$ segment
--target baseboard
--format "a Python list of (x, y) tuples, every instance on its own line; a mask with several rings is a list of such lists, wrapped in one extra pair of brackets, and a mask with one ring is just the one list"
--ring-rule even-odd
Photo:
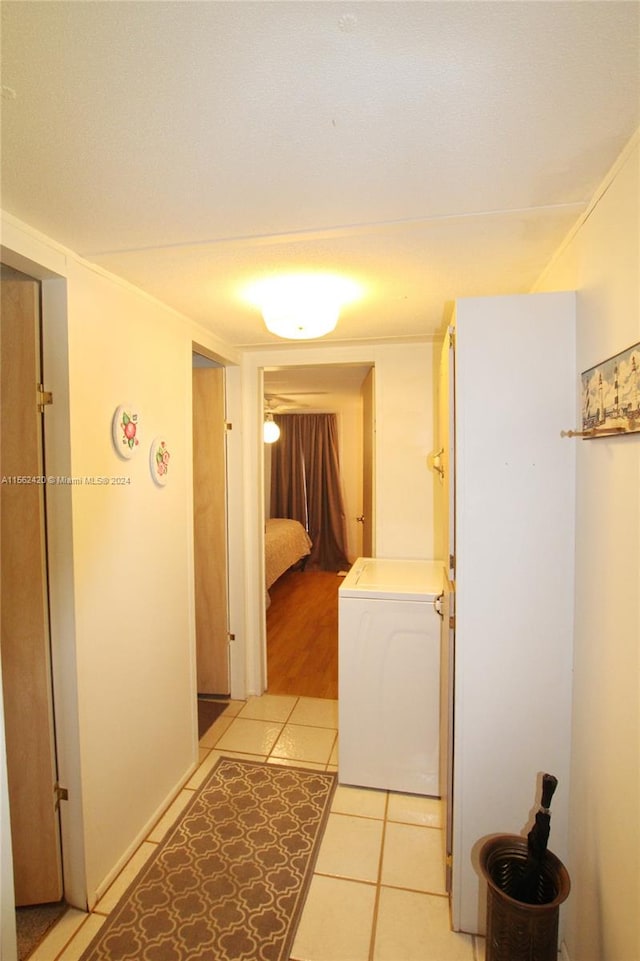
[(196, 760), (189, 767), (165, 799), (157, 808), (155, 812), (150, 816), (145, 824), (125, 851), (95, 890), (88, 893), (86, 910), (92, 911), (95, 906), (121, 872), (136, 851), (148, 836), (156, 824), (197, 770), (200, 762)]

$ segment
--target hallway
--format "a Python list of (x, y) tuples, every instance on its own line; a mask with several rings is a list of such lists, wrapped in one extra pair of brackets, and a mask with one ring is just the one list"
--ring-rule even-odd
[[(484, 961), (484, 939), (450, 932), (448, 904), (444, 888), (441, 804), (435, 799), (338, 785), (299, 929), (291, 955), (291, 961)], [(338, 712), (335, 700), (269, 694), (243, 702), (233, 701), (200, 740), (200, 766), (90, 914), (71, 909), (32, 955), (30, 961), (77, 961), (92, 937), (221, 756), (251, 757), (269, 763), (336, 770), (338, 753)]]

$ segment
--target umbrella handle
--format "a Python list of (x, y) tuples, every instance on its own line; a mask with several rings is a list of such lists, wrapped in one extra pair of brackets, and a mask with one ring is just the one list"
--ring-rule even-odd
[(541, 807), (547, 810), (550, 806), (552, 798), (558, 783), (558, 781), (556, 777), (550, 774), (544, 773), (542, 780), (542, 786)]

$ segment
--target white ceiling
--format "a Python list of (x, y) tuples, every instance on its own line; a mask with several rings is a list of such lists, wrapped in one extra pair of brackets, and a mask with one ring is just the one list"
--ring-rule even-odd
[(345, 308), (330, 342), (431, 336), (441, 325), (444, 303), (459, 296), (526, 292), (579, 216), (640, 121), (638, 2), (480, 2), (262, 2), (160, 2), (156, 0), (37, 2), (2, 0), (2, 204), (5, 209), (99, 265), (133, 282), (237, 346), (282, 346), (264, 327), (257, 309), (241, 299), (244, 285), (263, 276), (305, 268), (338, 272), (363, 284), (363, 299)]
[(361, 396), (362, 384), (370, 369), (371, 365), (351, 364), (331, 364), (269, 368), (264, 369), (265, 407), (275, 413), (289, 413), (336, 412), (341, 410), (344, 404), (353, 402), (354, 398)]

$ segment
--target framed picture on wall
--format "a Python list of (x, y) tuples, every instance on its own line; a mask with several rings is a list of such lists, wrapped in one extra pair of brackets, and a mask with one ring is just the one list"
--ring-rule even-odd
[(582, 431), (587, 438), (605, 436), (611, 433), (627, 433), (640, 431), (640, 341), (625, 350), (582, 373), (581, 378)]

